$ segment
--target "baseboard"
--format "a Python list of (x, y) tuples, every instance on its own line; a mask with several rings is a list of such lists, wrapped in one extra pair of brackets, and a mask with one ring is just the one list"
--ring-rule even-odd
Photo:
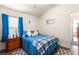
[(71, 49), (60, 45), (59, 44), (60, 47), (65, 49), (69, 50)]

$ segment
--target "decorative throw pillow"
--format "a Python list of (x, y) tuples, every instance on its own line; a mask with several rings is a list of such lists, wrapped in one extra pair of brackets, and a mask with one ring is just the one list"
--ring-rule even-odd
[(32, 36), (32, 33), (29, 31), (24, 31), (23, 34), (23, 36), (30, 37)]
[(33, 30), (31, 30), (32, 35), (35, 31)]
[(27, 36), (31, 37), (32, 35), (33, 34), (29, 31), (25, 34), (27, 34)]
[(36, 29), (32, 35), (33, 36), (38, 36), (38, 31)]

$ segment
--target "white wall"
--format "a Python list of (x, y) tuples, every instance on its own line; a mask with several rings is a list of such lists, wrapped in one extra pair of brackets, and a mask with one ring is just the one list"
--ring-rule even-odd
[[(21, 16), (23, 17), (23, 25), (24, 31), (32, 29), (38, 29), (36, 28), (37, 26), (37, 17), (35, 16), (31, 16), (33, 15), (26, 14), (19, 12), (9, 9), (8, 9), (1, 7), (0, 8), (0, 15), (3, 13), (5, 13), (9, 15), (18, 17)], [(0, 17), (0, 39), (1, 41), (2, 31), (2, 24), (1, 15)], [(5, 42), (3, 43), (0, 42), (0, 50), (5, 49)], [(28, 23), (29, 20), (31, 20), (31, 24)]]
[[(54, 8), (52, 8), (45, 13), (40, 17), (38, 21), (39, 23), (38, 27), (40, 32), (40, 33), (45, 34), (56, 36), (59, 38), (59, 44), (65, 47), (70, 48), (71, 46), (70, 32), (70, 19), (71, 21), (70, 15), (71, 13), (79, 11), (79, 5), (59, 5), (55, 6)], [(53, 24), (46, 24), (45, 21), (49, 18), (54, 18), (55, 19), (55, 23)]]

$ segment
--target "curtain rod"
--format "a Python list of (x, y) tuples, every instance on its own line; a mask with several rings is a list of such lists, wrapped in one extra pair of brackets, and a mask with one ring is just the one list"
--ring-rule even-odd
[(17, 16), (8, 15), (11, 17), (18, 18)]

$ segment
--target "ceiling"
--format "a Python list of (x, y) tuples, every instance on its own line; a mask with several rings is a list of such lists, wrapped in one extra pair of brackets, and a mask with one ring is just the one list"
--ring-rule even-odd
[(37, 16), (43, 15), (42, 14), (52, 7), (56, 6), (53, 4), (23, 4), (21, 5), (22, 4), (18, 5), (14, 4), (16, 5), (12, 4), (2, 4), (4, 5), (0, 5), (7, 8), (11, 8), (11, 9), (15, 10), (26, 13)]

